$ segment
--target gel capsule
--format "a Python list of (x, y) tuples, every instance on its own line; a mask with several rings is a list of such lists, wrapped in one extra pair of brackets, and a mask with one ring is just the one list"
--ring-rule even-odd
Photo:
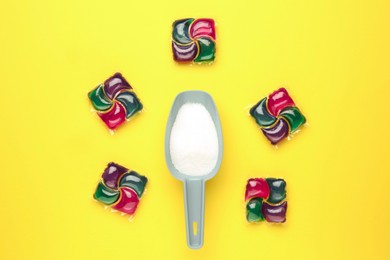
[(248, 222), (260, 222), (266, 220), (267, 222), (278, 223), (282, 223), (286, 221), (287, 204), (286, 197), (286, 183), (283, 179), (271, 178), (252, 178), (247, 181), (245, 194), (246, 208), (246, 216)]
[(102, 175), (102, 178), (98, 185), (94, 194), (95, 199), (117, 210), (130, 215), (134, 214), (138, 206), (140, 200), (144, 192), (148, 179), (145, 177), (118, 164), (111, 162), (107, 166)]
[(297, 107), (285, 88), (280, 88), (261, 100), (254, 106), (250, 110), (250, 114), (255, 120), (268, 140), (274, 145), (278, 144), (281, 141), (298, 130), (306, 121), (305, 117)]
[(130, 85), (120, 73), (117, 73), (88, 93), (88, 96), (92, 105), (99, 116), (109, 129), (114, 130), (140, 110), (142, 110), (143, 106)]
[(216, 49), (216, 40), (215, 23), (213, 19), (205, 18), (198, 19), (190, 18), (175, 20), (172, 26), (172, 45), (173, 57), (175, 61), (181, 63), (185, 62), (206, 63), (210, 63), (214, 61)]

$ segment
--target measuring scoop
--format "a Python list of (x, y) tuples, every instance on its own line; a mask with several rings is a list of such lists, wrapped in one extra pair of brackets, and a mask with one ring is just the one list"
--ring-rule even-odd
[[(215, 176), (220, 167), (222, 161), (223, 145), (222, 131), (217, 109), (212, 98), (208, 93), (201, 91), (186, 91), (177, 95), (171, 109), (166, 128), (165, 141), (165, 156), (168, 169), (175, 178), (184, 182), (184, 195), (185, 209), (187, 245), (193, 249), (198, 249), (203, 246), (204, 228), (204, 216), (205, 194), (205, 182)], [(218, 140), (218, 156), (217, 161), (213, 169), (205, 175), (199, 176), (195, 176), (187, 175), (177, 170), (172, 162), (170, 146), (171, 132), (180, 108), (186, 103), (195, 103), (202, 104), (209, 113), (214, 124)]]

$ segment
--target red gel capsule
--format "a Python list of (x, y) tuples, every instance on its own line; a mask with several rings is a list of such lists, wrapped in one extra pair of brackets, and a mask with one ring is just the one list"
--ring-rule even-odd
[(124, 106), (122, 106), (116, 102), (115, 102), (112, 108), (112, 109), (105, 113), (98, 113), (98, 114), (100, 117), (109, 128), (113, 130), (123, 123), (125, 121), (126, 117), (126, 113), (123, 107)]
[(268, 199), (270, 191), (268, 184), (265, 179), (261, 178), (252, 178), (250, 179), (249, 179), (246, 186), (245, 199), (246, 200), (256, 197), (264, 199)]
[(112, 208), (127, 214), (132, 215), (136, 211), (139, 201), (138, 197), (135, 191), (130, 188), (126, 187), (120, 187), (119, 190), (121, 195), (119, 200)]

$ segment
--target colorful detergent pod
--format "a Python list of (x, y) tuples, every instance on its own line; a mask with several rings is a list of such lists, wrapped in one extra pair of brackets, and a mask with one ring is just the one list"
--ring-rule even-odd
[(216, 40), (215, 23), (213, 19), (205, 18), (198, 19), (190, 18), (177, 20), (173, 23), (172, 40), (172, 48), (174, 60), (178, 62), (210, 63), (214, 61), (216, 49)]
[(130, 85), (120, 73), (118, 72), (87, 94), (94, 108), (99, 116), (111, 131), (115, 129), (132, 116), (143, 108), (143, 106)]
[(114, 209), (130, 215), (134, 214), (144, 191), (148, 180), (147, 178), (118, 164), (111, 162), (107, 166), (102, 175), (102, 178), (98, 184), (93, 197), (98, 201)]
[(286, 196), (286, 183), (283, 179), (269, 178), (250, 178), (247, 183), (245, 192), (246, 210), (247, 222), (260, 222), (264, 220), (268, 222), (277, 223), (284, 223), (286, 220), (287, 205)]
[(250, 115), (255, 119), (257, 124), (261, 127), (262, 132), (273, 145), (277, 144), (285, 138), (297, 131), (306, 121), (306, 119), (297, 107), (285, 88), (280, 88), (272, 93), (268, 98), (266, 97), (261, 100), (254, 106), (250, 110)]

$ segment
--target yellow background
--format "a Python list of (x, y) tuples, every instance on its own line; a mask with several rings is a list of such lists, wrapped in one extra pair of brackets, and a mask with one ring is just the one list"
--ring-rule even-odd
[[(390, 162), (389, 158), (390, 30), (390, 3), (386, 0), (364, 1), (346, 0), (202, 1), (96, 1), (2, 0), (0, 4), (0, 37), (1, 115), (0, 126), (1, 168), (0, 191), (0, 259), (277, 259), (389, 259), (390, 208), (389, 203)], [(175, 96), (182, 90), (198, 89), (207, 91), (214, 97), (222, 121), (225, 145), (223, 165), (217, 176), (207, 183), (206, 204), (205, 246), (196, 252), (186, 248), (182, 183), (172, 178), (166, 167), (163, 151), (165, 126), (169, 111)], [(307, 117), (309, 124), (291, 140), (282, 144), (276, 149), (269, 144), (247, 113), (251, 105), (281, 86), (287, 87), (292, 97)], [(91, 112), (86, 93), (118, 70), (127, 78), (144, 104), (145, 111), (111, 135), (97, 116)], [(150, 181), (133, 221), (111, 212), (91, 198), (103, 170), (109, 161), (114, 161), (146, 175)], [(212, 66), (179, 66), (172, 61), (170, 38), (172, 20), (185, 17), (213, 17), (217, 23), (217, 60)], [(243, 198), (247, 177), (284, 177), (287, 181), (289, 206), (286, 224), (280, 226), (267, 224), (251, 225), (245, 222)]]

